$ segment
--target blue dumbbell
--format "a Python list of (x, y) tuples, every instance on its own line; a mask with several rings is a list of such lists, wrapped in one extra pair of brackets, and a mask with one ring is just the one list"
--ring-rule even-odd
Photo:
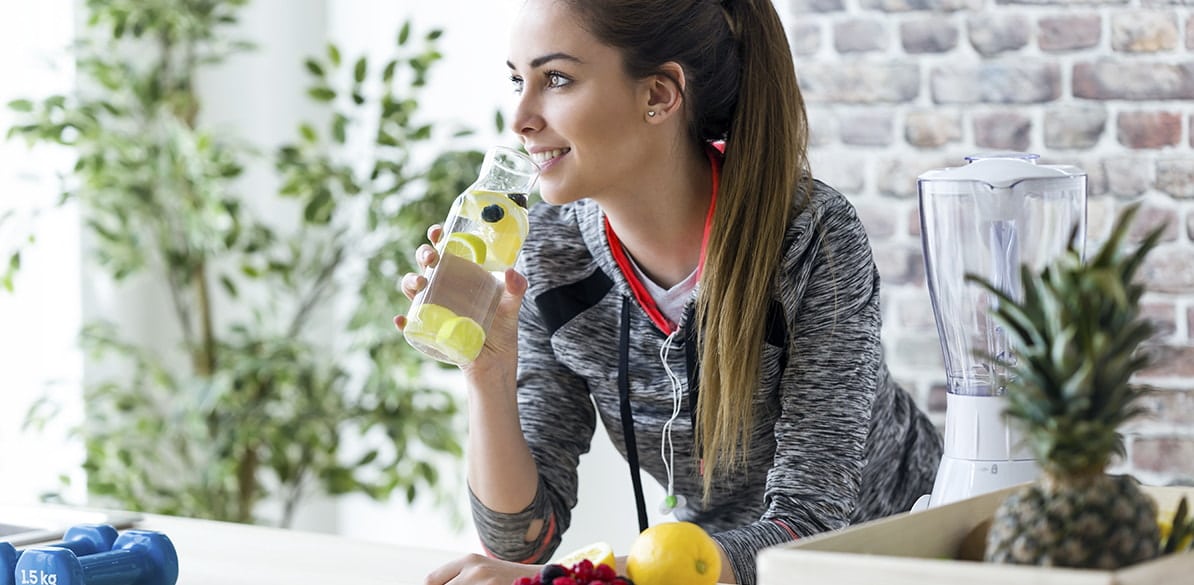
[[(65, 532), (62, 541), (50, 544), (44, 544), (39, 546), (56, 547), (71, 550), (77, 556), (83, 556), (111, 550), (118, 536), (118, 532), (113, 526), (105, 524), (81, 524), (68, 528)], [(18, 551), (10, 542), (0, 542), (0, 585), (14, 585), (15, 566), (22, 555), (22, 551)]]
[(119, 535), (110, 551), (79, 557), (67, 549), (52, 547), (38, 547), (26, 549), (17, 563), (15, 575), (16, 585), (175, 585), (178, 575), (178, 558), (173, 544), (163, 533), (144, 530), (129, 530)]

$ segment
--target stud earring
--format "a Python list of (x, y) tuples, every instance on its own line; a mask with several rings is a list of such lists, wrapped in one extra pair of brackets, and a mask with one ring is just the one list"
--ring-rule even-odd
[(648, 117), (652, 117), (652, 118), (656, 116), (656, 111), (652, 110), (647, 112)]

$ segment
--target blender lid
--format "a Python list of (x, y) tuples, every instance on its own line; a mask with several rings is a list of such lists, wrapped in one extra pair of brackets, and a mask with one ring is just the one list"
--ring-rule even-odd
[(1026, 153), (993, 153), (965, 157), (970, 163), (963, 166), (927, 171), (918, 177), (918, 181), (975, 182), (982, 182), (994, 188), (1004, 189), (1009, 188), (1024, 180), (1033, 179), (1059, 179), (1086, 176), (1085, 172), (1073, 165), (1042, 165), (1036, 164), (1037, 155)]

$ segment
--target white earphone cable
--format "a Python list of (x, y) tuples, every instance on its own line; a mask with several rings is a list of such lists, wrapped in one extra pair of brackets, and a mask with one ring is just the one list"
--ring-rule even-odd
[(669, 498), (674, 497), (674, 449), (671, 434), (673, 424), (679, 416), (681, 409), (682, 386), (680, 378), (676, 375), (670, 367), (668, 360), (672, 342), (679, 331), (674, 331), (664, 341), (660, 350), (660, 357), (671, 386), (673, 405), (672, 413), (668, 421), (664, 424), (661, 439), (661, 453), (667, 477), (667, 494)]

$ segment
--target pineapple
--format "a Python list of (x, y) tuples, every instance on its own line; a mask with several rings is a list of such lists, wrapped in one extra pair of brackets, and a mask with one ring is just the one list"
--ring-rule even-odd
[(997, 510), (987, 537), (985, 560), (995, 562), (1112, 570), (1158, 556), (1159, 533), (1155, 503), (1130, 476), (1111, 476), (1104, 471), (1114, 453), (1123, 455), (1123, 439), (1116, 427), (1144, 410), (1136, 401), (1148, 390), (1128, 382), (1131, 376), (1149, 364), (1149, 357), (1136, 349), (1154, 333), (1152, 324), (1140, 316), (1139, 301), (1145, 287), (1132, 280), (1150, 250), (1157, 244), (1162, 229), (1152, 230), (1133, 253), (1122, 250), (1129, 226), (1139, 207), (1134, 204), (1118, 217), (1111, 236), (1089, 263), (1084, 263), (1073, 237), (1066, 253), (1038, 275), (1027, 267), (1022, 268), (1023, 300), (1019, 302), (978, 278), (972, 279), (1000, 299), (992, 315), (1007, 331), (1017, 359), (1008, 365), (1006, 414), (1019, 426), (1042, 469), (1042, 479), (1011, 494)]

